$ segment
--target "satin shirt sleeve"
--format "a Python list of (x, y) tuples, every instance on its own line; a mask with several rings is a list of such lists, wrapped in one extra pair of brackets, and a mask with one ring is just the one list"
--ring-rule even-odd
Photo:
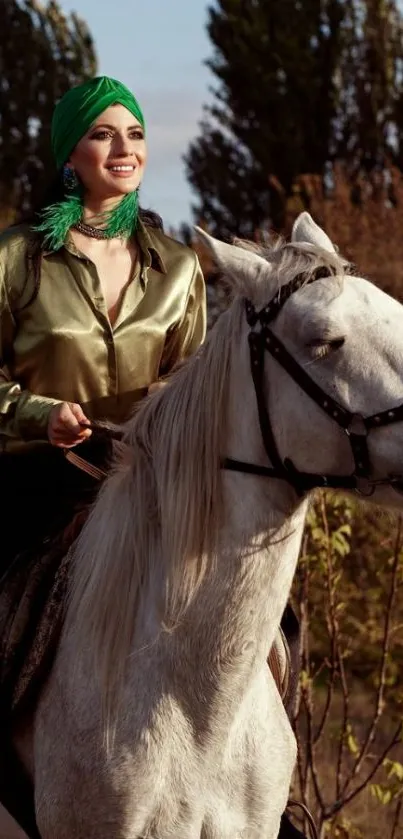
[[(13, 346), (16, 330), (16, 324), (10, 303), (6, 282), (6, 267), (0, 258), (0, 434), (10, 437), (23, 439), (28, 438), (47, 439), (47, 427), (50, 410), (61, 400), (33, 394), (29, 390), (22, 388), (18, 381), (13, 381), (10, 372), (13, 360)], [(21, 260), (17, 260), (16, 267), (22, 272), (26, 269)]]
[(178, 364), (194, 353), (200, 346), (204, 340), (206, 332), (206, 307), (205, 286), (202, 271), (197, 257), (195, 255), (195, 266), (191, 282), (189, 286), (187, 298), (182, 318), (167, 336), (160, 368), (160, 376), (166, 376)]

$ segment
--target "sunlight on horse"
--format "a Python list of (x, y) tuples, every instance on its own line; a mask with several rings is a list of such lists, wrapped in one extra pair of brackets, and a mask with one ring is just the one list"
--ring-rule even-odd
[[(227, 245), (205, 236), (235, 295), (231, 306), (220, 318), (203, 348), (174, 375), (168, 386), (144, 401), (124, 430), (128, 451), (116, 464), (74, 549), (74, 567), (65, 625), (56, 660), (27, 732), (16, 737), (26, 766), (34, 777), (38, 826), (45, 839), (276, 839), (296, 758), (296, 742), (266, 659), (287, 601), (299, 553), (309, 495), (290, 475), (266, 476), (221, 468), (224, 456), (264, 468), (270, 465), (263, 439), (251, 369), (249, 332), (259, 332), (260, 324), (248, 325), (244, 299), (250, 300), (249, 312), (262, 309), (294, 278), (304, 277), (272, 322), (272, 331), (323, 392), (349, 412), (368, 417), (403, 403), (403, 307), (366, 280), (352, 276), (323, 231), (304, 212), (295, 223), (291, 243), (257, 248), (243, 244)], [(348, 476), (354, 472), (351, 435), (301, 387), (271, 353), (264, 352), (262, 392), (281, 463), (288, 457), (296, 474)], [(403, 424), (399, 422), (370, 430), (368, 442), (373, 498), (378, 504), (402, 506), (402, 498), (388, 480), (402, 468)]]

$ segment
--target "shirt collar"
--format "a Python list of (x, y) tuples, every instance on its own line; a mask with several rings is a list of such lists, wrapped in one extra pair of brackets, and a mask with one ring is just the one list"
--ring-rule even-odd
[(146, 269), (151, 268), (165, 274), (167, 273), (165, 265), (157, 243), (153, 234), (153, 229), (145, 226), (143, 222), (139, 219), (137, 234), (138, 242), (144, 258), (144, 268)]
[[(152, 228), (147, 228), (141, 220), (139, 220), (137, 234), (138, 241), (144, 260), (144, 267), (146, 270), (150, 268), (164, 274), (167, 273), (164, 262), (152, 232)], [(73, 242), (67, 239), (61, 249), (64, 248), (74, 255), (82, 259), (86, 258), (84, 254), (79, 251), (75, 246)], [(43, 252), (44, 258), (58, 252), (50, 249), (46, 249)]]

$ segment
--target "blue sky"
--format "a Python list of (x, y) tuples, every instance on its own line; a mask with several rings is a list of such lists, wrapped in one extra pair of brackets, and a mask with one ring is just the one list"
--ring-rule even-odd
[(182, 221), (190, 221), (192, 196), (190, 188), (186, 181), (182, 159), (190, 141), (197, 135), (203, 107), (211, 98), (208, 90), (214, 79), (203, 63), (213, 52), (206, 31), (208, 1), (204, 0), (59, 0), (60, 7), (67, 13), (74, 10), (86, 21), (94, 39), (98, 57), (99, 72), (119, 79), (131, 88), (139, 100), (145, 114), (149, 151), (149, 161), (141, 196), (142, 204), (153, 208), (162, 215), (166, 226), (176, 226)]

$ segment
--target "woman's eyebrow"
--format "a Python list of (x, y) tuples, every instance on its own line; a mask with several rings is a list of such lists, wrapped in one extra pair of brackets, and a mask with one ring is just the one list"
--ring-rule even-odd
[[(102, 123), (96, 125), (92, 127), (91, 131), (95, 131), (101, 128), (107, 128), (111, 130), (116, 130), (117, 128), (118, 127), (107, 123)], [(135, 128), (137, 128), (143, 130), (141, 125), (138, 123), (136, 123), (131, 125), (127, 126), (127, 130), (131, 130)]]

